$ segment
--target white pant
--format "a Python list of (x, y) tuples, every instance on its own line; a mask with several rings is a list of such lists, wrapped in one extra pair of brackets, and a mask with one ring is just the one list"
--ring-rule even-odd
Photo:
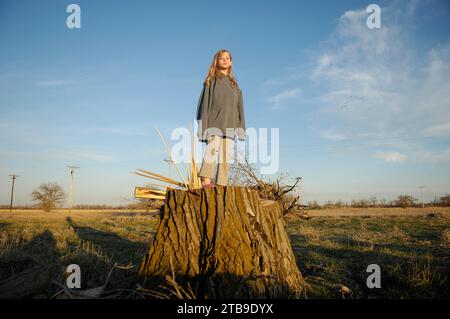
[(207, 141), (207, 145), (205, 150), (205, 154), (202, 165), (198, 175), (202, 177), (214, 178), (215, 174), (215, 169), (217, 158), (217, 152), (219, 156), (216, 184), (224, 186), (228, 185), (229, 173), (229, 169), (232, 158), (231, 154), (233, 143), (233, 139), (215, 135), (212, 135)]

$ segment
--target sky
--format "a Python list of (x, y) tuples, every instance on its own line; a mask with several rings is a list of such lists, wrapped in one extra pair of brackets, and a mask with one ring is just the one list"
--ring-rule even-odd
[[(70, 183), (68, 164), (81, 167), (75, 173), (73, 204), (127, 204), (133, 196), (134, 186), (144, 186), (149, 180), (131, 173), (136, 167), (168, 175), (167, 155), (155, 128), (159, 128), (169, 145), (175, 144), (170, 138), (172, 130), (194, 124), (199, 94), (213, 56), (220, 48), (232, 52), (234, 74), (243, 93), (246, 128), (279, 128), (279, 170), (290, 180), (301, 175), (301, 202), (349, 201), (373, 196), (390, 200), (404, 193), (420, 199), (419, 185), (423, 185), (425, 202), (450, 192), (450, 2), (445, 0), (401, 1), (230, 1), (224, 2), (202, 1), (0, 1), (0, 205), (9, 204), (11, 187), (10, 174), (17, 174), (14, 203), (20, 205), (31, 204), (31, 192), (44, 182), (57, 182), (68, 192)], [(66, 8), (73, 2), (81, 7), (81, 28), (68, 29)], [(381, 9), (381, 28), (367, 28), (367, 5), (376, 3)]]

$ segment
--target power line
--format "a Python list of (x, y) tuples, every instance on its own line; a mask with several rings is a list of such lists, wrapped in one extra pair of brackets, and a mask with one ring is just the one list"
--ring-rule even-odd
[(12, 174), (8, 176), (11, 176), (12, 180), (11, 198), (10, 201), (10, 212), (12, 212), (13, 201), (14, 189), (15, 181), (18, 176), (19, 178), (19, 176), (15, 174)]

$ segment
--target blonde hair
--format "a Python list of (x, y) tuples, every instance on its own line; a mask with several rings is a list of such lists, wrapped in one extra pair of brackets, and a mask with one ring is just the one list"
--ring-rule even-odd
[(221, 72), (217, 66), (218, 64), (218, 60), (222, 55), (224, 53), (228, 53), (230, 57), (230, 61), (232, 61), (232, 57), (231, 53), (227, 50), (226, 49), (222, 49), (218, 51), (217, 51), (214, 56), (211, 65), (209, 69), (208, 74), (205, 79), (203, 83), (209, 86), (211, 81), (214, 77), (216, 77), (220, 79), (224, 76), (227, 76), (230, 80), (233, 88), (237, 86), (237, 82), (232, 72), (232, 64), (228, 69), (228, 73), (229, 74), (225, 75)]

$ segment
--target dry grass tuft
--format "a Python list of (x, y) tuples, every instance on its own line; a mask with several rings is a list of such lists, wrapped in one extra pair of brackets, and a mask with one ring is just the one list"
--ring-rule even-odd
[(321, 238), (319, 231), (314, 228), (314, 227), (308, 225), (304, 225), (302, 224), (297, 227), (297, 234), (303, 237), (306, 241), (311, 242), (319, 242)]
[(447, 229), (444, 229), (441, 235), (442, 246), (443, 245), (445, 247), (450, 247), (450, 228), (445, 228)]
[(425, 257), (425, 261), (413, 255), (410, 261), (410, 267), (407, 275), (409, 283), (413, 286), (419, 288), (431, 288), (436, 280), (441, 286), (447, 278), (443, 276), (437, 271), (436, 267), (432, 267), (431, 264), (433, 257), (428, 252)]
[(20, 233), (16, 233), (10, 234), (6, 232), (0, 232), (0, 256), (4, 255), (8, 253), (23, 242), (23, 239)]

